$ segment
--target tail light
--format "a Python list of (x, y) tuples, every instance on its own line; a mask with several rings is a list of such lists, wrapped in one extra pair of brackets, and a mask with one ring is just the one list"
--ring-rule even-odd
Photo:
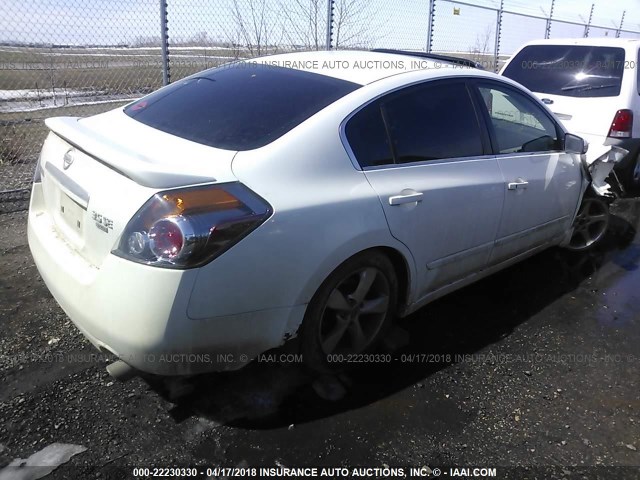
[(608, 136), (618, 138), (627, 138), (631, 137), (633, 124), (633, 111), (626, 109), (622, 109), (617, 111), (612, 122)]
[(156, 194), (140, 209), (127, 225), (122, 235), (118, 246), (112, 253), (135, 262), (168, 268), (188, 268), (197, 267), (207, 263), (235, 244), (265, 221), (271, 214), (272, 210), (269, 204), (246, 187), (239, 183), (230, 183), (164, 191)]

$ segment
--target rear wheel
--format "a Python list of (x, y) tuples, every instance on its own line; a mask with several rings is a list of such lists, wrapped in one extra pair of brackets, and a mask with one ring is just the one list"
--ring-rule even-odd
[(372, 351), (380, 341), (391, 321), (396, 309), (398, 282), (393, 266), (387, 256), (375, 251), (369, 251), (356, 256), (345, 262), (328, 277), (315, 294), (307, 309), (301, 334), (301, 347), (304, 361), (311, 369), (322, 372), (340, 371), (347, 367), (350, 356)]
[(593, 247), (605, 236), (609, 223), (609, 205), (605, 200), (594, 197), (585, 197), (574, 222), (574, 229), (571, 240), (567, 247), (569, 250), (578, 251), (586, 250)]

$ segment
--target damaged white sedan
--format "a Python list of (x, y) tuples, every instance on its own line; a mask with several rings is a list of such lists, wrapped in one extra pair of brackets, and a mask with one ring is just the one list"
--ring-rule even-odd
[(625, 152), (614, 149), (588, 156), (584, 140), (569, 133), (533, 94), (509, 79), (473, 68), (469, 61), (392, 51), (370, 52), (322, 52), (273, 56), (211, 69), (175, 83), (122, 108), (87, 118), (56, 118), (46, 121), (50, 130), (34, 178), (28, 222), (29, 246), (43, 279), (68, 316), (95, 346), (120, 358), (111, 371), (135, 370), (168, 376), (240, 368), (261, 353), (295, 337), (305, 363), (318, 370), (338, 369), (350, 355), (373, 351), (394, 317), (407, 315), (433, 300), (554, 245), (580, 250), (591, 247), (605, 234), (608, 218), (607, 168)]

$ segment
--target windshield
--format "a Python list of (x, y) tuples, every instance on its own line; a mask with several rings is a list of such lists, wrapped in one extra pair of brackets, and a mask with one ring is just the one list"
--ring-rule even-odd
[(163, 131), (192, 141), (222, 149), (235, 150), (246, 150), (258, 148), (270, 143), (330, 104), (361, 86), (357, 84), (323, 75), (297, 70), (253, 63), (236, 63), (201, 72), (157, 91), (128, 106), (124, 113), (140, 122)]
[(535, 92), (576, 97), (606, 97), (619, 95), (624, 67), (625, 53), (623, 48), (573, 45), (531, 45), (523, 49), (509, 64), (503, 73), (503, 75), (516, 81)]

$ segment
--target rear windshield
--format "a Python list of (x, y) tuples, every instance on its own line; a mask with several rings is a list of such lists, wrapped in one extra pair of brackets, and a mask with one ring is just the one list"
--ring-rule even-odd
[(524, 48), (509, 64), (502, 74), (516, 81), (535, 92), (576, 97), (603, 97), (619, 95), (624, 68), (625, 53), (623, 48), (571, 45), (533, 45)]
[(361, 86), (357, 84), (314, 73), (280, 67), (246, 63), (237, 63), (202, 72), (144, 97), (125, 108), (125, 113), (140, 122), (168, 133), (206, 145), (229, 150), (248, 150), (258, 148), (270, 143), (330, 104)]

